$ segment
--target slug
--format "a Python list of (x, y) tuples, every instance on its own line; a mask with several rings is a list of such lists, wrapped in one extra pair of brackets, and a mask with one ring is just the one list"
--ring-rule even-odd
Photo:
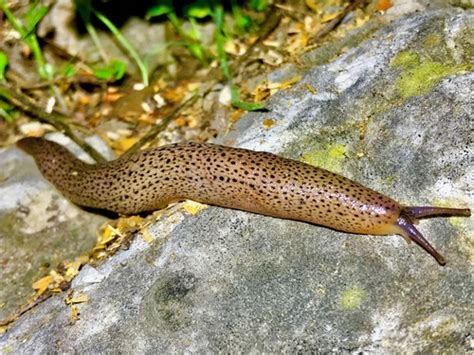
[(378, 235), (400, 234), (408, 241), (413, 240), (435, 258), (439, 264), (444, 265), (446, 261), (430, 244), (413, 225), (420, 219), (439, 216), (470, 216), (470, 210), (466, 208), (412, 207), (402, 206), (392, 199), (349, 179), (326, 170), (297, 161), (284, 158), (273, 154), (210, 144), (188, 143), (173, 144), (124, 156), (113, 161), (91, 165), (83, 162), (61, 145), (44, 139), (31, 137), (19, 140), (16, 145), (27, 153), (33, 156), (42, 174), (65, 196), (77, 205), (97, 209), (103, 209), (125, 215), (161, 209), (174, 202), (187, 199), (207, 204), (242, 210), (275, 217), (303, 221), (350, 233)]

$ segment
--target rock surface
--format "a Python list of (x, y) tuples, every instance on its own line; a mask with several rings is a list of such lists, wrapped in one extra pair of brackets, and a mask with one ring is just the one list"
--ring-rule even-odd
[[(81, 320), (73, 322), (63, 296), (53, 297), (21, 317), (0, 339), (3, 352), (71, 352), (85, 353), (108, 352), (280, 352), (309, 351), (328, 352), (389, 351), (466, 353), (473, 350), (473, 219), (430, 220), (420, 223), (420, 230), (447, 259), (447, 266), (441, 267), (419, 247), (407, 244), (398, 236), (379, 238), (346, 234), (305, 223), (277, 219), (211, 206), (195, 216), (188, 216), (176, 206), (148, 229), (154, 240), (150, 244), (138, 235), (128, 250), (122, 251), (96, 268), (86, 266), (72, 284), (74, 292), (87, 294), (89, 301), (78, 305)], [(250, 113), (237, 122), (233, 131), (218, 141), (243, 147), (269, 151), (323, 166), (359, 181), (406, 204), (444, 204), (474, 208), (472, 121), (472, 38), (474, 19), (472, 10), (448, 9), (411, 14), (377, 30), (352, 34), (358, 40), (342, 55), (326, 64), (313, 66), (295, 87), (272, 97), (268, 103), (269, 113)], [(306, 57), (306, 62), (318, 61), (323, 47)], [(263, 122), (269, 119), (275, 123), (270, 127)]]
[[(96, 229), (107, 220), (101, 216), (85, 212), (64, 199), (40, 174), (32, 158), (13, 147), (8, 149), (0, 149), (0, 265), (0, 320), (6, 319), (34, 293), (31, 284), (61, 262), (89, 252), (96, 242)], [(71, 141), (58, 134), (50, 134), (48, 138), (66, 145), (83, 159), (88, 158), (85, 153), (80, 154), (80, 148), (73, 145)], [(94, 137), (90, 142), (106, 157), (112, 158), (111, 153), (103, 142)]]

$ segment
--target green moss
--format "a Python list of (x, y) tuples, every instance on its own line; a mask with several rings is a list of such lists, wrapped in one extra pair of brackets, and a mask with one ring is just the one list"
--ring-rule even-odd
[(401, 96), (405, 98), (426, 93), (430, 91), (432, 87), (446, 77), (467, 69), (466, 65), (453, 65), (436, 62), (422, 57), (416, 53), (408, 51), (403, 51), (399, 53), (392, 59), (391, 64), (393, 67), (401, 69), (401, 74), (396, 83), (397, 88)]
[(329, 144), (325, 149), (321, 150), (310, 151), (302, 156), (300, 160), (306, 163), (332, 171), (337, 173), (341, 171), (341, 164), (344, 159), (347, 148), (341, 144)]
[(391, 62), (391, 66), (401, 68), (406, 70), (414, 67), (421, 64), (420, 56), (416, 53), (408, 51), (401, 51), (393, 58)]
[(348, 310), (354, 310), (359, 308), (362, 303), (367, 297), (366, 291), (359, 287), (353, 287), (348, 289), (347, 289), (341, 294), (340, 299), (340, 305), (343, 309)]

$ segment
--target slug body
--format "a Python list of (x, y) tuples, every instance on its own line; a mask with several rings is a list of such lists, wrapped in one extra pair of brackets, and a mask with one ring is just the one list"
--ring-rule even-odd
[(92, 165), (80, 161), (65, 148), (53, 142), (40, 138), (24, 138), (16, 144), (34, 157), (41, 172), (58, 190), (73, 202), (81, 206), (112, 211), (121, 214), (135, 214), (140, 212), (157, 210), (177, 201), (187, 199), (208, 204), (243, 210), (275, 217), (304, 221), (347, 232), (378, 235), (399, 234), (418, 243), (443, 265), (444, 260), (413, 226), (417, 219), (442, 215), (447, 216), (470, 216), (470, 209), (453, 209), (430, 207), (404, 207), (388, 197), (351, 180), (323, 169), (268, 153), (208, 144), (189, 143), (175, 144), (132, 154), (107, 163)]

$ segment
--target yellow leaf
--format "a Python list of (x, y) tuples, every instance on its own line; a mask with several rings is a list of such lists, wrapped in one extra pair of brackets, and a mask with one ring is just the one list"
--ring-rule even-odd
[(116, 239), (117, 235), (120, 236), (122, 236), (119, 230), (115, 228), (110, 225), (107, 225), (107, 226), (103, 232), (99, 241), (99, 244), (106, 245), (115, 239)]
[(125, 152), (126, 151), (131, 147), (138, 141), (138, 137), (130, 137), (126, 138), (122, 138), (115, 142), (115, 147), (120, 150)]
[(188, 200), (183, 203), (183, 207), (187, 213), (188, 213), (194, 216), (195, 215), (196, 215), (202, 210), (207, 208), (208, 206), (200, 203), (189, 200)]
[(57, 271), (53, 270), (50, 273), (50, 274), (52, 277), (55, 284), (55, 286), (60, 284), (61, 283), (65, 281), (64, 276), (58, 273)]
[(145, 228), (141, 230), (141, 232), (142, 236), (145, 241), (145, 242), (150, 243), (153, 241), (153, 238), (148, 229), (149, 228)]
[(306, 4), (311, 10), (316, 12), (318, 10), (318, 6), (316, 0), (305, 0)]
[(130, 227), (135, 227), (139, 225), (143, 220), (144, 219), (138, 216), (132, 216), (130, 217), (124, 218), (120, 218), (117, 223), (117, 229), (121, 231)]
[(75, 304), (84, 303), (89, 301), (89, 297), (84, 293), (80, 293), (79, 295), (73, 297), (69, 297), (65, 299), (66, 304)]
[(331, 13), (327, 13), (323, 14), (322, 18), (321, 19), (321, 23), (329, 22), (335, 18), (340, 15), (340, 12), (335, 12)]
[(71, 309), (71, 314), (70, 318), (72, 321), (76, 321), (80, 319), (79, 317), (80, 313), (77, 307), (76, 306), (72, 306)]
[(51, 283), (52, 285), (53, 279), (54, 278), (50, 275), (49, 275), (47, 276), (46, 276), (33, 283), (32, 287), (35, 289), (38, 296), (44, 293), (48, 288)]
[(67, 281), (71, 281), (78, 273), (80, 266), (81, 268), (82, 263), (80, 260), (76, 260), (73, 262), (67, 263), (66, 266), (66, 271), (64, 277), (66, 280)]

